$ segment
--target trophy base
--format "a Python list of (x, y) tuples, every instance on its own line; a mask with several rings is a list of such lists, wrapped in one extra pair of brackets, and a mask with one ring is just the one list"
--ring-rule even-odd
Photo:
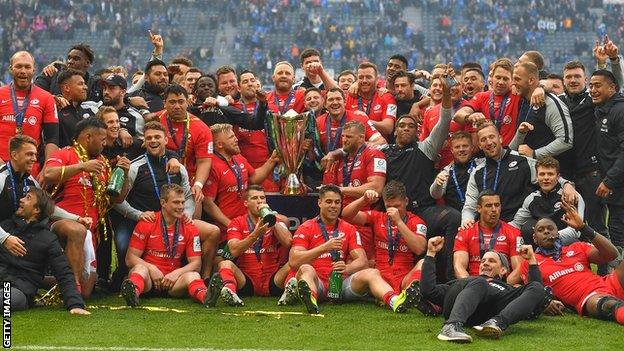
[(280, 192), (284, 195), (304, 195), (308, 192), (306, 188), (301, 182), (295, 173), (292, 173), (287, 176), (286, 183), (284, 189)]

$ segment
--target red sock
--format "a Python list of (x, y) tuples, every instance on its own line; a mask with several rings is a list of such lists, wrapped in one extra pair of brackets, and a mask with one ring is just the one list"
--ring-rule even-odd
[(202, 304), (204, 300), (207, 292), (207, 288), (203, 280), (201, 279), (196, 279), (189, 283), (188, 287), (188, 291), (189, 295), (190, 296), (196, 300)]
[(389, 291), (383, 295), (383, 300), (386, 305), (390, 306), (390, 300), (393, 299), (391, 298), (397, 294), (393, 293), (395, 292), (391, 290), (392, 291)]
[(624, 305), (623, 307), (619, 307), (615, 312), (615, 319), (620, 325), (624, 325)]
[(237, 284), (235, 276), (232, 270), (228, 268), (222, 268), (218, 270), (223, 282), (223, 286), (229, 288), (231, 291), (236, 292), (237, 290)]
[(411, 284), (411, 282), (416, 281), (420, 281), (421, 277), (422, 270), (416, 270), (410, 275), (408, 279), (409, 279), (409, 283)]
[(139, 295), (144, 292), (144, 287), (145, 283), (144, 282), (144, 278), (139, 274), (135, 272), (135, 273), (130, 274), (129, 280), (135, 285), (138, 296)]

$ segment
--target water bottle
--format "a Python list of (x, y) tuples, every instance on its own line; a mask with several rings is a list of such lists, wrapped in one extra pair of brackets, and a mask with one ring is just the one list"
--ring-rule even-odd
[(342, 284), (343, 283), (342, 274), (335, 270), (331, 272), (328, 284), (328, 299), (334, 302), (338, 302), (341, 298)]

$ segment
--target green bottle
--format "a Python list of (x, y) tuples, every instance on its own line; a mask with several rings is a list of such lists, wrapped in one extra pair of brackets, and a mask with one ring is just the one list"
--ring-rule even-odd
[(338, 302), (341, 298), (342, 284), (343, 283), (342, 274), (335, 270), (331, 272), (328, 284), (328, 299), (334, 302)]
[(123, 169), (119, 167), (115, 167), (112, 173), (107, 186), (106, 191), (107, 194), (112, 197), (118, 197), (121, 192), (124, 183), (125, 177)]
[(218, 248), (217, 255), (222, 257), (224, 260), (228, 260), (233, 261), (235, 258), (232, 254), (226, 241), (219, 249)]

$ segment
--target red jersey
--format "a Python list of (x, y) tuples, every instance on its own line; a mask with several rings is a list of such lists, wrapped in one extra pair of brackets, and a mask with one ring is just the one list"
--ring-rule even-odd
[[(593, 247), (591, 244), (583, 242), (577, 242), (567, 246), (562, 247), (560, 259), (556, 261), (552, 258), (536, 252), (535, 257), (541, 273), (544, 286), (550, 286), (553, 290), (553, 295), (567, 305), (575, 307), (579, 314), (583, 315), (583, 307), (589, 297), (598, 292), (612, 295), (620, 298), (624, 298), (621, 285), (618, 292), (608, 281), (611, 276), (601, 277), (593, 273), (590, 266), (589, 253)], [(524, 260), (521, 266), (521, 274), (524, 281), (528, 281), (528, 261)]]
[[(201, 244), (198, 229), (192, 224), (186, 224), (181, 218), (180, 232), (178, 236), (178, 240), (173, 257), (167, 251), (163, 237), (163, 233), (161, 221), (162, 212), (157, 212), (155, 220), (151, 222), (140, 220), (135, 227), (129, 243), (129, 247), (143, 251), (141, 258), (148, 263), (156, 265), (164, 275), (182, 267), (182, 256), (187, 258), (201, 256)], [(175, 225), (169, 225), (167, 228), (167, 234), (170, 245), (174, 243), (174, 237)]]
[[(389, 261), (389, 246), (387, 228), (388, 215), (384, 212), (372, 210), (364, 212), (368, 224), (372, 229), (374, 234), (376, 267), (380, 270), (393, 269), (401, 269), (405, 270), (405, 274), (413, 268), (415, 262), (414, 258), (414, 254), (408, 247), (404, 237), (399, 237), (399, 245), (395, 249), (392, 265)], [(419, 217), (408, 211), (406, 224), (409, 229), (417, 235), (422, 237), (426, 242), (427, 228), (425, 222)], [(399, 232), (397, 226), (390, 221), (392, 232), (395, 238)]]
[[(468, 252), (469, 260), (468, 272), (470, 276), (475, 276), (479, 274), (479, 268), (482, 256), (481, 251), (480, 235), (479, 230), (483, 232), (483, 246), (484, 252), (489, 251), (491, 246), (490, 241), (493, 236), (494, 230), (482, 227), (477, 222), (473, 227), (459, 231), (455, 239), (453, 252), (462, 251)], [(506, 255), (509, 259), (519, 254), (516, 250), (516, 239), (520, 234), (519, 230), (503, 221), (499, 221), (499, 230), (493, 250)]]
[(213, 152), (213, 141), (211, 129), (205, 123), (195, 116), (189, 113), (187, 118), (190, 118), (188, 131), (185, 136), (186, 122), (175, 122), (169, 119), (167, 111), (163, 110), (159, 114), (160, 123), (167, 129), (166, 135), (168, 139), (166, 147), (168, 149), (180, 153), (183, 144), (185, 144), (183, 162), (189, 174), (189, 180), (192, 185), (196, 170), (197, 159), (207, 158), (211, 156)]
[[(23, 118), (22, 129), (22, 133), (35, 139), (38, 146), (43, 141), (41, 137), (43, 124), (58, 124), (58, 116), (54, 97), (48, 92), (32, 83), (29, 99), (29, 103)], [(8, 142), (10, 138), (16, 135), (16, 122), (11, 90), (12, 85), (7, 85), (0, 88), (0, 141), (0, 156), (5, 162), (9, 160)], [(23, 108), (28, 90), (16, 90), (16, 97), (19, 111)]]
[[(494, 95), (493, 91), (478, 92), (473, 98), (468, 101), (467, 106), (469, 106), (476, 112), (482, 113), (485, 117), (493, 122), (497, 127), (503, 140), (503, 146), (508, 146), (513, 139), (517, 130), (519, 109), (522, 98), (520, 95), (509, 94), (505, 96)], [(501, 106), (505, 107), (501, 113)]]
[[(386, 160), (383, 152), (375, 148), (364, 146), (363, 150), (354, 157), (346, 156), (339, 162), (326, 169), (323, 178), (323, 184), (334, 184), (340, 186), (348, 186), (357, 187), (368, 182), (368, 177), (377, 176), (386, 177)], [(344, 197), (343, 206), (347, 205), (355, 199), (350, 197)], [(343, 179), (345, 173), (348, 179)]]
[[(466, 125), (462, 125), (454, 121), (451, 121), (448, 137), (440, 151), (440, 157), (436, 168), (441, 169), (452, 162), (454, 158), (451, 152), (451, 137), (455, 132), (463, 130), (471, 131)], [(423, 116), (423, 120), (419, 137), (419, 141), (424, 141), (431, 133), (431, 132), (439, 120), (441, 107), (441, 104), (437, 104), (426, 109)], [(461, 109), (467, 102), (463, 101), (460, 106)]]
[[(319, 134), (320, 142), (324, 151), (329, 152), (342, 147), (341, 134), (342, 133), (341, 120), (335, 120), (326, 113), (316, 118), (316, 127)], [(365, 140), (367, 141), (374, 137), (380, 137), (381, 135), (374, 126), (371, 121), (362, 115), (354, 114), (353, 111), (346, 111), (344, 117), (346, 123), (355, 120), (361, 122), (365, 127)], [(331, 138), (334, 147), (331, 151), (329, 148), (327, 133), (327, 124), (328, 116), (330, 123), (329, 127)]]
[[(279, 252), (280, 244), (274, 232), (274, 228), (270, 228), (270, 230), (264, 235), (260, 249), (260, 260), (256, 255), (254, 242), (244, 253), (237, 257), (236, 264), (244, 273), (258, 283), (263, 282), (272, 276), (279, 268)], [(226, 240), (229, 241), (233, 239), (244, 240), (254, 230), (255, 226), (252, 221), (250, 228), (249, 218), (249, 214), (236, 217), (232, 220), (228, 226)], [(256, 283), (253, 287), (256, 288)]]
[[(247, 210), (244, 205), (243, 195), (248, 185), (249, 176), (253, 175), (255, 170), (242, 155), (234, 155), (229, 162), (216, 155), (212, 156), (213, 161), (208, 180), (203, 190), (204, 195), (214, 199), (215, 204), (217, 204), (225, 216), (231, 219), (246, 214)], [(237, 178), (237, 174), (240, 175), (240, 184)]]
[[(248, 158), (250, 164), (255, 168), (261, 167), (270, 157), (266, 134), (264, 130), (249, 130), (236, 126), (235, 125), (234, 130), (242, 154), (247, 160)], [(241, 102), (237, 102), (234, 107), (241, 109), (242, 111), (250, 114), (254, 114), (256, 109), (256, 102), (247, 103), (244, 109)]]
[(377, 121), (382, 121), (389, 118), (394, 122), (396, 119), (397, 107), (396, 102), (391, 93), (387, 92), (380, 96), (376, 91), (371, 100), (365, 99), (361, 97), (355, 97), (350, 94), (347, 94), (346, 103), (346, 111), (356, 111), (358, 110), (366, 113), (370, 120)]
[[(294, 235), (291, 247), (300, 247), (309, 250), (319, 246), (326, 242), (319, 225), (317, 221), (319, 217), (308, 220), (300, 225)], [(343, 220), (338, 219), (338, 230), (337, 237), (342, 238), (342, 249), (339, 250), (340, 260), (346, 262), (351, 251), (362, 248), (359, 234), (355, 227)], [(319, 278), (324, 281), (327, 281), (332, 270), (332, 258), (330, 252), (326, 252), (313, 259), (310, 263), (315, 270)], [(334, 226), (325, 226), (329, 237), (333, 235)]]
[(279, 94), (275, 91), (272, 91), (267, 94), (268, 106), (269, 110), (273, 112), (273, 113), (282, 114), (286, 113), (288, 110), (293, 109), (296, 113), (301, 113), (305, 110), (304, 103), (304, 98), (305, 90), (301, 89), (296, 89), (287, 94)]
[[(59, 188), (60, 190), (55, 197), (56, 205), (73, 214), (83, 217), (91, 217), (93, 220), (92, 231), (98, 223), (98, 210), (94, 203), (93, 181), (95, 176), (104, 187), (108, 182), (110, 174), (105, 170), (97, 174), (90, 174), (86, 172), (80, 172), (69, 178), (64, 180)], [(46, 162), (46, 167), (57, 167), (74, 165), (81, 162), (76, 151), (73, 147), (68, 146), (53, 153)], [(105, 162), (105, 157), (100, 155), (97, 159)]]

